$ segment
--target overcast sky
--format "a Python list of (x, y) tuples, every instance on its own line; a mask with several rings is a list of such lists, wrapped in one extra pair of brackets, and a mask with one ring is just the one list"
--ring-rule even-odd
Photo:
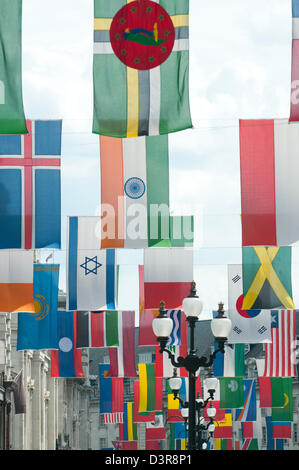
[[(203, 318), (209, 315), (220, 299), (227, 303), (227, 264), (241, 263), (241, 249), (239, 151), (238, 118), (284, 118), (289, 116), (291, 64), (291, 0), (190, 0), (190, 94), (191, 112), (194, 129), (169, 135), (171, 208), (176, 213), (196, 213), (195, 276), (204, 304)], [(92, 68), (93, 52), (93, 0), (23, 0), (23, 95), (26, 117), (32, 119), (63, 118), (62, 181), (63, 251), (54, 253), (54, 262), (62, 263), (60, 286), (65, 289), (65, 249), (66, 215), (96, 215), (100, 204), (100, 166), (99, 137), (92, 134), (93, 92)], [(119, 309), (138, 309), (138, 265), (143, 262), (142, 251), (117, 250), (121, 267)], [(297, 248), (293, 250), (295, 256), (293, 284), (294, 301), (298, 298), (298, 257)], [(50, 253), (45, 251), (42, 260)]]

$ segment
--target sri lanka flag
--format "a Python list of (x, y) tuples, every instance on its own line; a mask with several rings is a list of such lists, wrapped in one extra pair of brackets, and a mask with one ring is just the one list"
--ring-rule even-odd
[(56, 120), (48, 121), (37, 120), (33, 121), (27, 121), (28, 135), (0, 135), (0, 224), (1, 228), (0, 235), (0, 249), (17, 248), (31, 249), (38, 248), (60, 248), (61, 244), (61, 178), (60, 173), (61, 157), (61, 142), (62, 120)]
[(135, 1), (127, 0), (94, 0), (94, 62), (93, 66), (94, 86), (94, 110), (93, 133), (116, 137), (135, 137), (149, 135), (167, 134), (192, 127), (189, 104), (189, 0), (152, 0)]
[(35, 264), (34, 267), (33, 288), (35, 313), (19, 312), (18, 317), (17, 342), (17, 350), (35, 350), (58, 349), (58, 295), (59, 273), (59, 265)]
[(51, 350), (51, 377), (65, 377), (67, 378), (84, 377), (81, 354), (81, 350), (76, 348), (76, 312), (61, 311), (59, 313), (58, 328), (58, 350)]

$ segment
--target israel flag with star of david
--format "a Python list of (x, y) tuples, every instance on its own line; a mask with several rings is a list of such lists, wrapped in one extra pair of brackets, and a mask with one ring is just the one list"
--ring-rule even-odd
[(111, 310), (116, 310), (117, 273), (116, 252), (114, 249), (101, 250), (100, 245), (101, 242), (100, 237), (101, 217), (68, 217), (67, 258), (67, 310), (74, 311), (86, 310), (90, 311)]

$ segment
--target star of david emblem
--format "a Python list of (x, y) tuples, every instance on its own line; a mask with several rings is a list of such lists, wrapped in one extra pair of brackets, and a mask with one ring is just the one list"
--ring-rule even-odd
[(85, 271), (85, 275), (92, 274), (90, 273), (97, 275), (98, 273), (98, 269), (103, 265), (100, 263), (98, 263), (97, 258), (97, 256), (93, 257), (94, 258), (85, 257), (85, 262), (79, 266), (82, 267)]

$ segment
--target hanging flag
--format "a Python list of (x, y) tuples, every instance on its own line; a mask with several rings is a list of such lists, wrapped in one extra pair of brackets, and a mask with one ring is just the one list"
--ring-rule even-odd
[(2, 0), (1, 5), (0, 32), (0, 129), (0, 134), (27, 134), (23, 105), (22, 86), (22, 0), (16, 0), (13, 2), (10, 0)]
[(296, 352), (296, 310), (271, 310), (271, 338), (272, 342), (264, 345), (265, 350), (264, 367), (264, 376), (289, 377), (297, 377)]
[(220, 407), (223, 409), (230, 408), (244, 408), (244, 398), (243, 381), (243, 377), (233, 377), (229, 378), (225, 377), (219, 377), (220, 387)]
[(119, 335), (118, 320), (120, 312), (113, 310), (102, 312), (77, 312), (77, 348), (85, 348), (92, 347), (90, 348), (107, 347), (115, 347), (119, 346)]
[(242, 246), (288, 246), (299, 240), (299, 222), (298, 218), (299, 208), (298, 204), (299, 198), (299, 192), (297, 183), (299, 171), (298, 155), (299, 145), (298, 128), (297, 124), (290, 124), (287, 119), (265, 120), (240, 121), (240, 154), (241, 188), (242, 232)]
[(155, 364), (138, 364), (139, 378), (139, 412), (156, 411), (162, 411), (162, 401), (163, 379), (155, 377)]
[(230, 411), (231, 410), (225, 410), (225, 416), (224, 421), (214, 421), (215, 429), (214, 433), (214, 437), (215, 439), (219, 438), (226, 439), (230, 439), (233, 437), (232, 428), (232, 415)]
[(67, 308), (70, 310), (89, 310), (93, 311), (104, 310), (116, 310), (117, 281), (117, 271), (116, 254), (115, 250), (100, 250), (100, 241), (99, 237), (100, 217), (69, 217), (68, 222), (67, 253)]
[[(237, 344), (233, 345), (225, 344), (224, 349), (224, 354), (217, 354), (213, 364), (213, 375), (216, 377), (245, 377), (245, 348), (244, 344)], [(214, 350), (218, 350), (218, 343), (215, 342)]]
[(260, 407), (283, 407), (287, 399), (284, 397), (283, 384), (283, 378), (277, 377), (258, 377), (259, 382), (260, 402)]
[(291, 95), (290, 116), (289, 121), (294, 122), (299, 121), (299, 101), (298, 96), (299, 74), (299, 63), (298, 59), (299, 55), (299, 4), (298, 0), (292, 0), (292, 57), (291, 80)]
[(135, 379), (134, 384), (134, 422), (136, 423), (140, 423), (153, 422), (155, 419), (155, 413), (154, 411), (150, 412), (139, 412), (139, 381)]
[(185, 423), (183, 421), (181, 422), (169, 422), (169, 430), (170, 428), (169, 441), (170, 446), (169, 450), (186, 450), (187, 448), (187, 432)]
[(0, 136), (0, 200), (5, 202), (0, 206), (0, 249), (18, 248), (29, 249), (50, 248), (60, 248), (61, 244), (61, 177), (60, 173), (61, 159), (61, 139), (62, 121), (27, 121), (28, 135)]
[(271, 341), (271, 320), (269, 310), (262, 310), (258, 309), (252, 310), (242, 310), (243, 297), (242, 265), (228, 265), (228, 315), (232, 323), (232, 328), (228, 338), (228, 343), (232, 344), (237, 343), (254, 344)]
[(101, 248), (142, 248), (154, 245), (164, 239), (169, 240), (169, 169), (168, 146), (168, 136), (144, 137), (133, 139), (117, 139), (109, 137), (100, 136), (101, 160), (101, 203), (102, 207), (101, 230)]
[(93, 133), (116, 137), (135, 137), (149, 135), (167, 134), (192, 127), (189, 104), (189, 1), (174, 0), (170, 3), (146, 0), (142, 1), (110, 0), (108, 5), (100, 0), (94, 0), (94, 61), (93, 66), (94, 88), (94, 108)]
[(103, 419), (103, 423), (106, 424), (119, 424), (123, 423), (123, 413), (121, 412), (116, 412), (112, 413), (105, 413), (101, 415)]
[(124, 311), (118, 313), (118, 331), (119, 347), (109, 347), (110, 365), (108, 376), (113, 377), (137, 377), (135, 354), (135, 311)]
[(257, 417), (256, 394), (256, 381), (253, 379), (243, 379), (244, 391), (244, 408), (240, 410), (238, 409), (235, 410), (235, 421), (240, 422), (251, 422), (256, 421)]
[(156, 415), (154, 421), (152, 422), (147, 422), (146, 425), (146, 441), (154, 440), (164, 440), (166, 439), (166, 435), (165, 430), (163, 419), (163, 415), (162, 414), (160, 415)]
[(229, 450), (233, 450), (232, 439), (220, 438), (216, 438), (215, 441), (215, 450), (222, 450), (220, 451)]
[(119, 424), (119, 438), (120, 442), (133, 441), (138, 441), (138, 426), (137, 424), (133, 422), (134, 406), (135, 405), (131, 402), (126, 402), (125, 404), (124, 402), (123, 424)]
[(69, 378), (84, 377), (84, 374), (82, 364), (81, 350), (76, 349), (76, 312), (60, 311), (58, 318), (58, 350), (51, 350), (51, 377), (62, 377)]
[[(176, 361), (179, 356), (185, 357), (188, 355), (187, 346), (187, 323), (185, 314), (183, 312), (175, 310), (176, 311), (167, 311), (168, 316), (173, 319), (174, 323), (173, 329), (170, 338), (170, 342), (178, 342), (178, 336), (176, 332), (178, 329), (179, 322), (174, 319), (180, 317), (180, 345), (168, 345), (166, 349), (170, 350), (174, 355)], [(169, 378), (173, 376), (173, 372), (174, 368), (168, 355), (166, 352), (160, 353), (160, 347), (156, 345), (155, 352), (155, 373), (156, 377), (160, 377)], [(183, 367), (179, 369), (179, 377), (188, 377), (188, 371)], [(180, 315), (177, 314), (180, 312)]]
[(291, 422), (280, 422), (272, 421), (272, 426), (273, 438), (280, 439), (291, 439), (292, 437), (292, 427)]
[[(258, 441), (258, 439), (249, 438), (247, 439), (243, 439), (240, 447), (239, 450), (259, 450)], [(247, 423), (245, 424), (249, 424), (251, 423)]]
[(152, 323), (154, 318), (159, 315), (159, 310), (147, 309), (144, 308), (145, 299), (144, 298), (144, 268), (143, 264), (138, 266), (139, 280), (139, 334), (138, 345), (141, 346), (153, 345), (157, 345), (157, 338), (154, 333), (152, 327)]
[(59, 273), (59, 265), (34, 264), (33, 287), (35, 313), (18, 313), (17, 346), (17, 350), (37, 350), (58, 349), (58, 295)]
[[(111, 378), (107, 377), (108, 371), (111, 365), (107, 364), (99, 364), (99, 387), (100, 397), (99, 395), (100, 403), (100, 410), (99, 411), (101, 415), (112, 414), (116, 416), (124, 413), (123, 378)], [(122, 421), (114, 421), (117, 422), (124, 422)]]
[(292, 298), (292, 279), (291, 275), (292, 269), (292, 254), (291, 247), (246, 247), (242, 249), (242, 260), (243, 300), (242, 309), (260, 309), (287, 308), (291, 309), (295, 308)]
[(23, 380), (23, 369), (22, 369), (14, 380), (13, 394), (14, 400), (14, 413), (17, 414), (22, 414), (26, 413), (26, 399)]
[(154, 309), (159, 308), (161, 300), (165, 302), (166, 308), (171, 309), (179, 309), (182, 305), (183, 299), (190, 295), (190, 286), (193, 279), (193, 248), (164, 248), (148, 248), (144, 250), (144, 285), (145, 309)]
[(278, 407), (272, 408), (272, 421), (293, 421), (293, 395), (292, 378), (287, 378), (283, 377), (285, 378), (281, 378), (282, 382), (283, 396), (285, 400), (283, 406), (279, 408)]
[(33, 251), (13, 250), (0, 250), (0, 264), (1, 268), (0, 273), (0, 312), (35, 312), (33, 289)]
[(160, 443), (159, 445), (159, 440), (146, 440), (146, 443), (145, 450), (161, 450)]
[(267, 449), (265, 450), (284, 450), (283, 439), (279, 439), (273, 438), (273, 429), (271, 416), (266, 416), (266, 421), (267, 441)]

